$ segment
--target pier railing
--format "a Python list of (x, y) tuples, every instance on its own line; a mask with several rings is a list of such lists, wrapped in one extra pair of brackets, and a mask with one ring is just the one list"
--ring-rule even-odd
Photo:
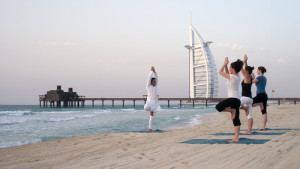
[[(136, 105), (136, 101), (142, 101), (146, 104), (146, 98), (94, 98), (90, 98), (80, 97), (78, 98), (71, 98), (67, 101), (63, 101), (64, 103), (64, 107), (84, 107), (86, 101), (91, 101), (92, 103), (92, 107), (94, 107), (96, 101), (101, 101), (101, 106), (104, 107), (105, 105), (105, 101), (111, 101), (113, 108), (115, 105), (115, 101), (121, 101), (124, 108), (125, 104), (125, 101), (132, 101), (134, 108)], [(173, 101), (179, 101), (179, 106), (182, 107), (182, 105), (193, 105), (191, 106), (195, 107), (195, 105), (200, 104), (207, 106), (206, 107), (210, 104), (216, 104), (223, 100), (227, 99), (225, 98), (159, 98), (159, 101), (167, 101), (167, 104), (169, 108), (170, 106), (170, 102)], [(282, 101), (294, 102), (295, 105), (299, 100), (300, 102), (300, 98), (270, 98), (267, 100), (277, 101), (279, 106)], [(46, 101), (45, 97), (42, 97), (42, 94), (39, 98), (40, 103), (40, 107), (42, 107), (42, 102), (44, 102), (43, 107), (47, 107), (47, 103), (49, 102), (50, 103), (50, 107), (55, 107), (55, 102), (57, 104), (56, 105), (60, 105), (60, 101)]]

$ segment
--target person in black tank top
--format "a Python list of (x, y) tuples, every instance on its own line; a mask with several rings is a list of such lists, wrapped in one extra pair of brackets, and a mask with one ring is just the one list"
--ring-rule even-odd
[(244, 81), (244, 79), (241, 84), (242, 86), (242, 96), (243, 96), (247, 97), (252, 98), (252, 91), (251, 93), (252, 82), (253, 80), (251, 76), (249, 74), (250, 82), (251, 80), (250, 84), (246, 84)]
[(248, 119), (248, 130), (243, 134), (252, 134), (253, 119), (252, 112), (252, 106), (253, 102), (251, 89), (253, 80), (251, 76), (252, 72), (254, 68), (247, 65), (247, 62), (248, 58), (246, 54), (244, 57), (244, 61), (245, 69), (244, 69), (241, 71), (244, 77), (244, 79), (241, 84), (242, 88), (242, 97), (240, 98), (241, 102), (241, 106), (240, 108), (245, 110), (246, 115)]

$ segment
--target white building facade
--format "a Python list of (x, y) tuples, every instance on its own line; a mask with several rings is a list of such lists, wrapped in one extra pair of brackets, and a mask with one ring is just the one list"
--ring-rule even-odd
[(190, 41), (189, 45), (184, 46), (189, 49), (189, 86), (189, 94), (190, 98), (211, 98), (218, 97), (218, 74), (214, 60), (213, 56), (209, 47), (212, 42), (205, 42), (198, 32), (195, 29), (191, 24), (190, 27)]

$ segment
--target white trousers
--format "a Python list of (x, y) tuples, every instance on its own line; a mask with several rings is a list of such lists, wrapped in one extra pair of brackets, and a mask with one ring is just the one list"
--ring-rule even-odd
[(241, 102), (241, 106), (245, 106), (249, 107), (249, 113), (247, 117), (248, 119), (253, 118), (252, 112), (252, 108), (253, 100), (252, 98), (242, 96), (240, 100)]
[(148, 129), (152, 129), (152, 126), (155, 116), (156, 113), (150, 109), (152, 108), (147, 104), (145, 104), (144, 107), (145, 110), (151, 112), (152, 111), (153, 112), (153, 116), (150, 115), (149, 122), (149, 124)]

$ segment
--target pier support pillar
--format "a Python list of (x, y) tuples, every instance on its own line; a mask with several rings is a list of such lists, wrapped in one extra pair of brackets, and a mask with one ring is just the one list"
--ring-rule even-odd
[(280, 98), (278, 101), (278, 105), (280, 105)]
[(170, 106), (170, 100), (168, 100), (168, 109)]
[(40, 100), (40, 109), (42, 107), (41, 102)]
[(133, 105), (135, 109), (135, 100), (133, 100)]
[(102, 100), (102, 109), (104, 106), (104, 100)]
[(194, 99), (193, 101), (193, 109), (194, 107)]
[(94, 100), (92, 100), (92, 106), (94, 109)]
[(43, 106), (45, 109), (45, 101), (43, 101)]
[(114, 100), (112, 100), (112, 107), (114, 107)]
[(204, 100), (206, 101), (206, 107), (208, 107), (208, 100)]
[(77, 107), (79, 107), (80, 103), (78, 99), (77, 103)]
[(296, 105), (296, 100), (294, 100), (294, 104)]
[(180, 100), (180, 109), (182, 106), (182, 100)]
[(123, 109), (124, 107), (124, 102), (126, 101), (122, 100), (123, 104)]

